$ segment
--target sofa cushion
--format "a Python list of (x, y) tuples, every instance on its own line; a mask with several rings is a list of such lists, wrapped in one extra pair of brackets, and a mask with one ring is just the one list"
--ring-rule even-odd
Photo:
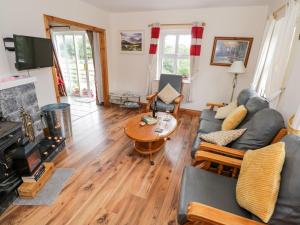
[(210, 143), (216, 144), (221, 146), (225, 146), (227, 145), (241, 136), (246, 130), (247, 129), (238, 129), (236, 130), (220, 131), (212, 132), (207, 134), (203, 134), (199, 137), (203, 140)]
[(233, 110), (226, 118), (223, 122), (222, 125), (222, 129), (223, 131), (228, 130), (232, 130), (236, 128), (243, 120), (246, 116), (247, 114), (247, 110), (244, 105), (240, 105), (240, 106)]
[(237, 203), (235, 199), (235, 189), (237, 180), (233, 178), (223, 176), (204, 170), (189, 166), (185, 168), (182, 176), (181, 185), (181, 189), (179, 198), (178, 215), (178, 224), (184, 224), (187, 220), (186, 215), (188, 204), (191, 202), (198, 202), (222, 210), (238, 215), (248, 218), (251, 217), (250, 213), (240, 207)]
[(263, 222), (268, 223), (274, 211), (279, 191), (281, 173), (285, 157), (285, 146), (284, 142), (279, 142), (254, 151), (247, 151), (243, 159), (239, 176), (236, 188), (236, 198), (239, 205), (245, 209), (259, 217)]
[(196, 152), (198, 151), (202, 141), (200, 137), (203, 133), (199, 132), (198, 132), (194, 140), (192, 147), (191, 154), (191, 156), (194, 160)]
[(285, 161), (281, 175), (281, 182), (279, 194), (274, 213), (273, 214), (268, 224), (271, 225), (299, 225), (300, 223), (300, 171), (299, 167), (300, 163), (300, 137), (293, 135), (286, 135), (282, 140), (285, 144), (285, 150), (286, 154)]
[(210, 120), (212, 121), (206, 120), (201, 120), (199, 126), (198, 132), (203, 133), (209, 133), (217, 131), (220, 131), (221, 129), (222, 124), (222, 120), (218, 120), (216, 119), (214, 120)]
[(245, 118), (240, 125), (241, 126), (250, 120), (255, 114), (256, 113), (261, 110), (267, 108), (269, 108), (269, 103), (265, 98), (259, 97), (251, 97), (247, 102), (245, 106), (247, 110), (247, 114)]
[(238, 96), (237, 101), (238, 106), (241, 105), (246, 105), (246, 104), (250, 98), (257, 96), (257, 94), (253, 89), (249, 88), (247, 89), (245, 89), (240, 92)]
[[(166, 111), (173, 112), (174, 108), (174, 104), (167, 104), (160, 100), (157, 100), (156, 103), (156, 107), (158, 111), (162, 111), (164, 112)], [(153, 106), (152, 107), (153, 109)]]
[(164, 103), (169, 104), (173, 102), (179, 95), (180, 97), (180, 93), (179, 93), (168, 83), (157, 95)]
[(179, 75), (169, 74), (161, 74), (160, 77), (158, 91), (159, 92), (168, 84), (169, 84), (179, 93), (181, 93), (182, 87), (182, 82), (183, 76)]
[(247, 128), (246, 132), (238, 139), (231, 144), (231, 147), (242, 150), (254, 149), (258, 149), (268, 145), (272, 141), (275, 136), (280, 130), (280, 129), (284, 128), (284, 120), (281, 114), (277, 111), (273, 109), (263, 109), (255, 114), (247, 123), (239, 128)]
[(204, 119), (205, 120), (217, 120), (215, 119), (216, 111), (209, 109), (205, 109), (203, 110), (202, 110), (200, 118), (200, 120)]
[(218, 108), (215, 116), (216, 119), (224, 119), (233, 111), (237, 108), (237, 103), (235, 102), (231, 102), (231, 103), (223, 107)]

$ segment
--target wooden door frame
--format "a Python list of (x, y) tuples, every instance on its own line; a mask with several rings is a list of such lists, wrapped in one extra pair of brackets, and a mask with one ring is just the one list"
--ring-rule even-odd
[[(47, 38), (51, 38), (50, 27), (50, 23), (53, 22), (59, 23), (68, 26), (73, 26), (81, 28), (85, 30), (89, 30), (90, 31), (99, 33), (99, 45), (100, 61), (102, 73), (102, 80), (103, 98), (104, 106), (109, 106), (109, 94), (108, 73), (107, 54), (106, 35), (106, 31), (105, 29), (92, 26), (77, 22), (52, 16), (44, 14), (44, 23), (46, 32), (46, 36)], [(54, 65), (52, 68), (53, 82), (55, 89), (56, 98), (57, 102), (60, 102), (60, 98), (56, 76), (56, 70)]]

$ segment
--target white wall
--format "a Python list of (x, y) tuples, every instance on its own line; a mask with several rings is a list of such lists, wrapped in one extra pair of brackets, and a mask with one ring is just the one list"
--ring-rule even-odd
[[(13, 34), (17, 34), (41, 37), (45, 37), (45, 31), (43, 18), (43, 14), (46, 14), (72, 20), (104, 28), (108, 28), (109, 18), (108, 13), (107, 13), (79, 0), (26, 0), (22, 1), (16, 0), (11, 0), (7, 1), (1, 1), (0, 14), (0, 28), (1, 42), (2, 42), (2, 37), (11, 36)], [(30, 75), (37, 77), (36, 87), (39, 104), (41, 106), (46, 104), (55, 102), (55, 93), (53, 85), (52, 73), (50, 68), (45, 68), (43, 69), (30, 70)], [(11, 75), (16, 74), (17, 72), (14, 67), (14, 55), (5, 53), (4, 52), (2, 46), (3, 46), (0, 42), (0, 76)], [(24, 70), (21, 74), (28, 74)], [(10, 62), (7, 63), (7, 56)]]
[[(138, 93), (145, 94), (146, 90), (147, 65), (149, 41), (149, 31), (147, 25), (154, 22), (167, 23), (190, 23), (194, 21), (204, 21), (207, 25), (205, 28), (202, 46), (200, 69), (201, 73), (199, 79), (195, 80), (196, 87), (192, 97), (196, 100), (191, 104), (184, 105), (184, 108), (203, 109), (207, 101), (221, 101), (228, 102), (229, 100), (232, 88), (232, 75), (227, 73), (228, 67), (209, 66), (213, 43), (214, 36), (227, 36), (254, 37), (254, 41), (249, 60), (246, 74), (240, 76), (238, 82), (237, 94), (242, 88), (248, 87), (252, 80), (257, 60), (259, 50), (267, 16), (268, 8), (263, 6), (254, 6), (250, 7), (207, 8), (206, 8), (191, 10), (157, 11), (151, 12), (125, 13), (116, 13), (110, 15), (110, 30), (111, 44), (110, 61), (111, 65), (110, 70), (110, 87), (111, 91), (134, 91)], [(145, 44), (145, 53), (141, 55), (129, 54), (120, 54), (119, 34), (117, 33), (121, 30), (144, 30), (146, 39)]]

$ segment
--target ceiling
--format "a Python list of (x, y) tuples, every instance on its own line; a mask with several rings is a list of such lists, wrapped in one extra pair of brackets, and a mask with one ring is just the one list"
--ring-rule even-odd
[(147, 11), (161, 10), (180, 9), (190, 9), (206, 7), (213, 7), (236, 6), (240, 6), (263, 5), (267, 5), (273, 1), (271, 0), (81, 0), (104, 10), (112, 12), (124, 12)]

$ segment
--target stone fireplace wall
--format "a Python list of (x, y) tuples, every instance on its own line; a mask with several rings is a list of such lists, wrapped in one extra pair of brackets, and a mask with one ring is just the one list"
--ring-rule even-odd
[(40, 116), (40, 110), (37, 99), (35, 89), (34, 83), (29, 83), (22, 85), (2, 90), (0, 90), (0, 115), (9, 121), (17, 121), (15, 122), (21, 121), (20, 114), (20, 107), (23, 106), (26, 112), (30, 114), (34, 123), (34, 127), (35, 135), (38, 141), (43, 135), (43, 127), (42, 122)]

